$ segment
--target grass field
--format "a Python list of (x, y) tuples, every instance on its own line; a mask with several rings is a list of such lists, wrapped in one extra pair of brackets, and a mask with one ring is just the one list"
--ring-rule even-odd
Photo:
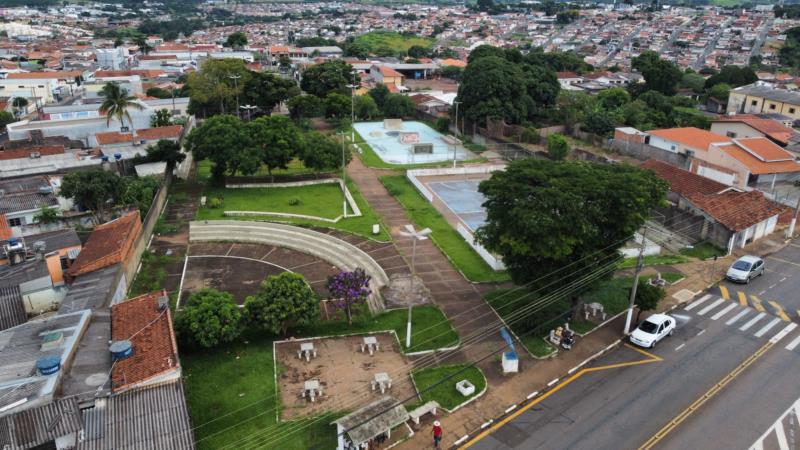
[(406, 36), (396, 32), (374, 31), (355, 38), (355, 42), (363, 45), (368, 48), (370, 52), (377, 52), (382, 49), (390, 49), (398, 53), (403, 53), (407, 52), (409, 48), (416, 45), (428, 48), (432, 46), (434, 39), (416, 36)]
[(129, 298), (147, 293), (161, 290), (163, 281), (166, 277), (166, 266), (171, 263), (184, 260), (183, 258), (173, 255), (171, 256), (154, 254), (149, 251), (145, 251), (142, 255), (141, 262), (141, 266), (130, 289)]
[[(287, 165), (287, 169), (276, 169), (271, 173), (277, 178), (284, 178), (296, 175), (306, 175), (313, 174), (314, 171), (305, 167), (300, 159), (294, 159)], [(197, 181), (202, 182), (208, 182), (211, 178), (211, 170), (214, 164), (209, 160), (202, 160), (197, 163)], [(267, 177), (269, 174), (266, 166), (262, 165), (256, 173), (251, 176), (255, 178)]]
[[(378, 215), (361, 195), (355, 184), (348, 180), (347, 186), (363, 216), (343, 218), (335, 223), (317, 220), (299, 218), (255, 216), (249, 217), (225, 217), (223, 212), (236, 210), (281, 212), (310, 215), (333, 219), (342, 213), (342, 192), (336, 184), (330, 184), (283, 188), (255, 188), (235, 189), (207, 186), (203, 194), (210, 200), (214, 197), (223, 196), (223, 203), (220, 208), (200, 207), (196, 216), (197, 220), (225, 219), (236, 220), (272, 220), (302, 226), (313, 226), (337, 229), (381, 241), (388, 242), (391, 238)], [(372, 234), (372, 224), (381, 224), (381, 232), (377, 235)], [(295, 200), (300, 201), (295, 205)]]
[(416, 225), (420, 228), (428, 227), (433, 231), (430, 236), (433, 241), (448, 257), (454, 266), (459, 270), (470, 280), (476, 282), (492, 282), (505, 281), (511, 279), (505, 271), (494, 271), (429, 202), (419, 194), (413, 185), (403, 176), (386, 176), (379, 178), (390, 194), (394, 196), (407, 212)]
[[(684, 263), (689, 261), (689, 257), (682, 255), (652, 255), (644, 257), (644, 266), (663, 265), (670, 265)], [(637, 257), (632, 257), (630, 258), (626, 258), (619, 264), (618, 268), (623, 269), (636, 267)]]
[[(425, 403), (434, 399), (441, 406), (450, 410), (482, 392), (486, 386), (486, 378), (478, 368), (467, 364), (449, 365), (412, 371), (413, 379), (422, 398), (421, 403)], [(474, 393), (467, 397), (463, 396), (456, 388), (454, 384), (466, 379), (476, 387)]]
[[(275, 337), (261, 332), (250, 332), (237, 342), (217, 349), (202, 351), (181, 350), (181, 359), (190, 413), (199, 450), (218, 449), (229, 445), (233, 448), (279, 448), (283, 450), (328, 449), (335, 448), (335, 428), (327, 424), (343, 412), (338, 412), (314, 419), (276, 423), (278, 400), (275, 395), (273, 350), (272, 342)], [(412, 346), (409, 351), (429, 350), (458, 343), (458, 335), (440, 310), (431, 306), (417, 306), (412, 311)], [(295, 337), (367, 332), (381, 330), (395, 329), (400, 339), (404, 341), (407, 310), (395, 310), (373, 317), (358, 316), (352, 325), (340, 321), (294, 330)], [(276, 432), (286, 437), (279, 441), (269, 441), (269, 436), (277, 436)]]
[(708, 242), (704, 241), (695, 245), (691, 248), (682, 249), (680, 253), (685, 256), (692, 257), (704, 260), (718, 256), (726, 256), (726, 251)]

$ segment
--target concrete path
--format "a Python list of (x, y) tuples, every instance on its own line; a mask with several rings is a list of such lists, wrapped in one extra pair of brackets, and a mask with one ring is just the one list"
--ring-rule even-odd
[[(461, 273), (454, 269), (447, 258), (431, 240), (417, 242), (416, 259), (417, 274), (429, 290), (433, 301), (451, 321), (458, 332), (462, 342), (487, 331), (499, 328), (503, 323), (493, 309), (484, 302), (479, 288), (464, 278)], [(403, 258), (410, 262), (413, 242), (399, 233), (405, 224), (413, 223), (399, 203), (386, 190), (379, 180), (379, 176), (392, 174), (387, 171), (368, 168), (357, 157), (348, 166), (348, 175), (357, 185), (363, 196), (382, 217), (393, 239), (394, 245)], [(444, 363), (453, 363), (467, 361), (475, 361), (501, 348), (504, 344), (499, 332), (493, 331), (473, 345), (464, 346), (456, 355), (450, 356), (440, 355), (439, 359), (445, 358)], [(498, 362), (491, 358), (480, 365), (488, 377), (492, 371), (485, 366), (499, 366)]]

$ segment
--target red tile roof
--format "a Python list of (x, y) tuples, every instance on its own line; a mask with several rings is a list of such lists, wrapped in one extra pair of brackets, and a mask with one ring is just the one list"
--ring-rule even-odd
[(379, 66), (378, 69), (381, 74), (385, 77), (404, 77), (401, 73), (390, 67), (384, 66)]
[(8, 225), (5, 214), (0, 214), (0, 240), (6, 240), (12, 237), (13, 234), (12, 231)]
[(793, 160), (783, 160), (770, 162), (762, 160), (736, 144), (718, 146), (722, 151), (736, 159), (746, 167), (750, 173), (757, 175), (763, 174), (784, 173), (789, 173), (800, 172), (800, 164)]
[(721, 192), (730, 187), (719, 182), (657, 160), (648, 160), (641, 165), (642, 168), (653, 170), (657, 176), (668, 182), (670, 186), (670, 190), (685, 197), (694, 194), (713, 194)]
[(575, 78), (579, 78), (579, 77), (578, 73), (566, 71), (568, 72), (557, 72), (557, 78), (560, 79)]
[(154, 78), (165, 74), (166, 72), (162, 70), (155, 70), (137, 69), (132, 70), (113, 70), (99, 71), (95, 72), (95, 78), (118, 77), (124, 77), (129, 76), (138, 75), (143, 78)]
[(47, 79), (51, 78), (54, 79), (73, 79), (81, 76), (83, 74), (79, 71), (52, 71), (50, 72), (41, 72), (19, 73), (12, 73), (8, 74), (7, 79)]
[[(136, 140), (143, 140), (148, 141), (164, 139), (179, 139), (183, 128), (181, 125), (173, 125), (171, 126), (151, 128), (136, 130)], [(97, 133), (96, 138), (99, 145), (105, 145), (121, 143), (130, 143), (132, 138), (130, 133), (110, 132), (104, 133)]]
[(65, 150), (63, 145), (52, 145), (48, 146), (42, 146), (22, 148), (10, 150), (4, 150), (0, 151), (0, 161), (6, 160), (30, 158), (30, 155), (34, 152), (39, 152), (40, 156), (48, 156), (60, 154), (64, 154)]
[(138, 210), (96, 227), (89, 237), (78, 257), (68, 271), (69, 275), (76, 276), (91, 272), (118, 263), (126, 264), (128, 255), (141, 228), (141, 222)]
[(178, 357), (178, 351), (173, 330), (170, 310), (168, 306), (162, 310), (158, 307), (158, 297), (167, 297), (166, 291), (162, 291), (143, 295), (114, 305), (111, 312), (111, 333), (113, 341), (129, 340), (133, 348), (133, 355), (129, 357), (115, 362), (112, 371), (112, 390), (116, 393), (150, 381), (159, 381), (153, 378), (168, 376), (171, 372), (178, 376), (180, 368)]
[(686, 127), (684, 128), (677, 128), (654, 130), (648, 131), (649, 135), (657, 136), (670, 141), (676, 142), (688, 147), (699, 149), (706, 152), (712, 143), (730, 142), (731, 139), (708, 131), (693, 127)]
[(754, 115), (743, 114), (741, 115), (727, 116), (714, 121), (717, 122), (738, 122), (743, 123), (771, 138), (776, 141), (785, 145), (789, 143), (790, 138), (796, 133), (793, 129), (785, 126), (776, 120), (760, 118)]
[(701, 209), (719, 223), (734, 232), (738, 232), (757, 224), (774, 216), (783, 213), (789, 208), (768, 199), (759, 191), (742, 192), (734, 190), (730, 190), (723, 193), (710, 195), (696, 194), (689, 196), (688, 199), (692, 204)]
[(794, 155), (774, 143), (767, 138), (759, 137), (753, 138), (743, 138), (733, 140), (737, 145), (760, 160), (765, 162), (792, 161), (795, 159)]

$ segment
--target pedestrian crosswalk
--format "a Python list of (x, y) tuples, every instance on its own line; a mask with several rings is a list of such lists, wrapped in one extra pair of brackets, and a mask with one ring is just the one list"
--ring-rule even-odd
[(757, 303), (748, 302), (744, 304), (710, 294), (706, 294), (685, 306), (682, 311), (691, 313), (699, 317), (707, 318), (713, 321), (719, 321), (730, 327), (735, 328), (740, 332), (748, 333), (757, 338), (767, 338), (774, 344), (785, 345), (785, 349), (792, 351), (800, 347), (800, 326), (785, 315), (781, 316), (776, 311), (764, 309), (764, 304), (756, 299)]
[(788, 450), (797, 448), (797, 436), (800, 431), (800, 398), (794, 404), (789, 407), (769, 428), (750, 448), (750, 450)]
[(759, 312), (767, 312), (777, 316), (786, 321), (789, 321), (793, 319), (800, 320), (800, 310), (794, 311), (787, 311), (777, 302), (773, 300), (762, 300), (758, 295), (752, 294), (748, 294), (742, 291), (736, 291), (733, 295), (726, 286), (720, 284), (719, 289), (720, 296), (724, 299), (736, 302), (742, 306), (749, 306)]

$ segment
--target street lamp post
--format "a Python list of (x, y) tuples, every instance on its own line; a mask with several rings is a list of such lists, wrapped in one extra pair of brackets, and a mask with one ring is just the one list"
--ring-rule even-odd
[(463, 102), (459, 101), (452, 101), (455, 106), (455, 122), (456, 136), (457, 138), (459, 134), (458, 119), (458, 106)]
[(355, 89), (361, 86), (356, 83), (356, 72), (353, 72), (353, 83), (347, 86), (351, 89), (351, 143), (355, 143), (354, 134), (354, 121), (355, 123), (354, 114), (354, 97), (355, 99), (354, 89)]
[(246, 104), (248, 105), (244, 105), (240, 106), (240, 110), (241, 108), (247, 112), (247, 121), (250, 122), (251, 120), (251, 111), (258, 108), (256, 107), (258, 106)]
[(338, 134), (341, 136), (342, 146), (342, 181), (343, 205), (343, 217), (347, 219), (347, 200), (345, 192), (346, 192), (346, 176), (345, 167), (346, 169), (345, 143), (346, 133), (343, 131)]
[[(405, 231), (400, 231), (401, 235), (412, 238), (412, 262), (411, 260), (412, 275), (410, 285), (410, 290), (413, 296), (414, 281), (416, 274), (415, 265), (416, 245), (417, 241), (427, 240), (432, 231), (429, 227), (418, 231), (410, 224), (404, 225)], [(412, 310), (413, 302), (409, 301), (407, 326), (406, 347), (410, 349), (411, 343), (411, 328)]]
[(238, 84), (238, 79), (242, 78), (241, 77), (240, 75), (230, 75), (227, 77), (234, 80), (235, 87), (235, 91), (237, 110), (237, 118), (241, 119), (240, 115), (239, 106)]

